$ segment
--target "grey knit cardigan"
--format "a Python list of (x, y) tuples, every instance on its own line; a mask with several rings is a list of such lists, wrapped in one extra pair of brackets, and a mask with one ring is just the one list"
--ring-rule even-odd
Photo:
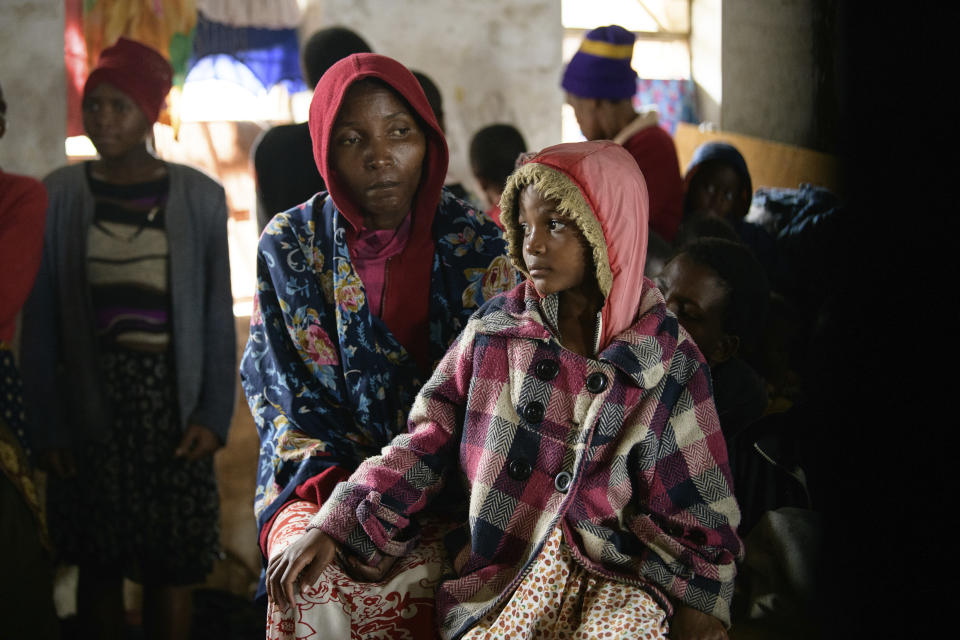
[[(49, 198), (42, 265), (23, 313), (20, 360), (30, 437), (33, 448), (69, 447), (85, 439), (103, 440), (111, 416), (104, 396), (98, 362), (93, 309), (86, 273), (86, 238), (94, 213), (94, 200), (87, 181), (85, 167), (79, 164), (57, 169), (44, 179)], [(227, 238), (227, 212), (224, 189), (206, 174), (186, 166), (168, 163), (169, 191), (165, 214), (169, 249), (171, 313), (177, 394), (181, 427), (197, 423), (212, 430), (225, 443), (234, 407), (236, 384), (236, 347)]]

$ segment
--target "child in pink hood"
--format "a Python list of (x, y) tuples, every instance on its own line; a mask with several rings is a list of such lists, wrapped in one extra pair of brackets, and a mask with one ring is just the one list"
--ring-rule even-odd
[(617, 637), (726, 638), (736, 565), (743, 552), (736, 530), (740, 517), (704, 358), (643, 271), (647, 239), (648, 198), (644, 179), (628, 152), (614, 142), (600, 141), (551, 146), (530, 158), (509, 178), (500, 203), (510, 257), (528, 280), (480, 307), (422, 389), (409, 415), (408, 431), (367, 461), (334, 492), (300, 538), (269, 561), (266, 587), (276, 604), (297, 603), (298, 590), (328, 579), (321, 574), (336, 555), (344, 569), (362, 580), (379, 580), (418, 543), (417, 512), (442, 510), (460, 520), (444, 540), (451, 568), (436, 594), (438, 632), (442, 638), (507, 637)]

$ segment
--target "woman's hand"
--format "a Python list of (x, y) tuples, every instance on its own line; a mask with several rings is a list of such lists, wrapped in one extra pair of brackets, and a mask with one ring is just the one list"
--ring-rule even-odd
[(221, 445), (219, 438), (210, 429), (198, 424), (189, 424), (175, 452), (175, 457), (181, 457), (189, 461), (195, 461), (213, 454)]
[(316, 581), (333, 558), (338, 548), (336, 541), (321, 530), (316, 528), (307, 531), (281, 552), (270, 558), (266, 572), (266, 587), (269, 598), (282, 610), (294, 602), (295, 592), (295, 585), (301, 578), (305, 584), (311, 584)]
[(304, 584), (312, 584), (317, 581), (330, 562), (336, 557), (345, 571), (355, 580), (365, 582), (380, 582), (398, 559), (392, 556), (384, 556), (376, 567), (365, 565), (355, 556), (345, 554), (335, 540), (321, 530), (315, 528), (307, 531), (283, 551), (270, 559), (266, 572), (266, 587), (269, 598), (283, 609), (295, 600), (295, 586), (299, 580)]
[(717, 618), (681, 603), (675, 603), (674, 614), (671, 620), (668, 637), (672, 640), (727, 640), (728, 636), (723, 624)]

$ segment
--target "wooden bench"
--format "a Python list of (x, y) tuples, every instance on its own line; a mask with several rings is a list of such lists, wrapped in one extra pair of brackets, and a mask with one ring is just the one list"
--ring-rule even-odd
[(808, 183), (825, 187), (838, 195), (842, 194), (839, 160), (835, 156), (801, 147), (771, 141), (741, 134), (719, 131), (701, 131), (697, 125), (679, 122), (674, 137), (681, 171), (684, 175), (696, 148), (705, 142), (722, 141), (732, 145), (738, 149), (746, 161), (754, 188), (767, 187), (797, 188), (801, 183)]

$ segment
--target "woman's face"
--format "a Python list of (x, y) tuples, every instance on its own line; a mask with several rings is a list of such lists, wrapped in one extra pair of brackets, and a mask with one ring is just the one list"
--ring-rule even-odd
[(126, 93), (107, 83), (102, 83), (86, 94), (82, 105), (83, 121), (86, 132), (102, 158), (107, 159), (121, 158), (132, 150), (144, 144), (147, 134), (151, 128), (152, 124), (140, 108)]
[(420, 181), (426, 149), (425, 135), (406, 103), (387, 87), (361, 82), (349, 88), (332, 129), (329, 157), (332, 166), (364, 217), (364, 225), (371, 229), (395, 229), (411, 209)]

